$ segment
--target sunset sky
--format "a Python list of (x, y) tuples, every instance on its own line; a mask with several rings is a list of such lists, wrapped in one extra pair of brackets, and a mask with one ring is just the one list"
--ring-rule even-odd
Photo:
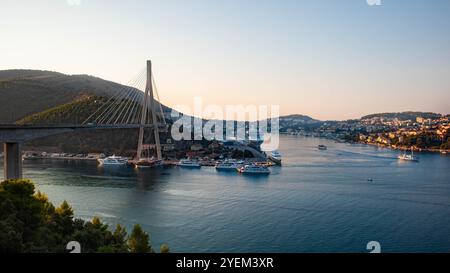
[(380, 6), (369, 6), (366, 0), (312, 0), (276, 1), (252, 0), (158, 1), (138, 0), (128, 1), (108, 0), (0, 0), (0, 69), (36, 69), (57, 71), (68, 74), (87, 74), (118, 82), (125, 83), (145, 67), (146, 58), (152, 60), (161, 101), (168, 106), (193, 105), (193, 96), (200, 96), (206, 104), (279, 104), (281, 114), (305, 114), (318, 119), (341, 119), (356, 118), (369, 113), (412, 110), (450, 113), (450, 0), (384, 0)]

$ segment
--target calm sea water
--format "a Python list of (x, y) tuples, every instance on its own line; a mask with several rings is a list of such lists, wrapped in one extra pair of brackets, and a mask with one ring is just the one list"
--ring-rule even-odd
[[(160, 170), (137, 170), (122, 168), (98, 168), (95, 162), (29, 161), (25, 162), (25, 176), (32, 179), (40, 190), (46, 193), (55, 204), (67, 200), (73, 205), (77, 217), (87, 219), (98, 216), (111, 225), (122, 223), (130, 229), (134, 223), (139, 223), (150, 233), (152, 243), (158, 250), (160, 243), (169, 243), (172, 252), (367, 252), (366, 246), (369, 241), (379, 241), (383, 252), (450, 252), (450, 157), (436, 154), (420, 154), (420, 163), (401, 162), (396, 159), (398, 152), (369, 146), (338, 143), (323, 139), (292, 137), (281, 137), (280, 151), (283, 155), (284, 166), (273, 168), (270, 177), (250, 177), (234, 173), (217, 172), (214, 168), (203, 168), (199, 170), (172, 168)], [(328, 145), (328, 151), (318, 151), (317, 144)]]

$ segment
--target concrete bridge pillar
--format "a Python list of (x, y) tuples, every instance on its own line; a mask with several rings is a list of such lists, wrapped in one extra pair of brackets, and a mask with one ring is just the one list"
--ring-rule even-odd
[(15, 142), (17, 143), (4, 143), (4, 173), (5, 179), (18, 179), (22, 178), (22, 158), (21, 143)]

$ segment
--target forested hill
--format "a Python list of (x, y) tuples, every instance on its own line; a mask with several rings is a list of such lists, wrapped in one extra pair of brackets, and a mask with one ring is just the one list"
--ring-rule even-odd
[[(55, 72), (34, 70), (0, 70), (0, 101), (3, 105), (0, 108), (0, 124), (13, 123), (30, 115), (38, 113), (65, 104), (70, 103), (85, 97), (110, 97), (127, 87), (123, 85), (91, 76), (85, 75), (67, 75)], [(169, 111), (168, 107), (164, 107), (164, 111)]]
[(382, 113), (367, 115), (362, 117), (361, 119), (364, 120), (364, 119), (379, 118), (393, 119), (396, 118), (400, 120), (410, 120), (415, 121), (417, 117), (428, 118), (437, 118), (441, 116), (441, 114), (434, 113), (430, 112), (419, 112), (407, 111), (409, 112), (388, 113)]

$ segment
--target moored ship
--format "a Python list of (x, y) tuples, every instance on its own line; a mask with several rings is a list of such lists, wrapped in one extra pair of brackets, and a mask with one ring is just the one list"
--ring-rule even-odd
[(190, 168), (201, 168), (201, 164), (198, 161), (189, 159), (181, 159), (178, 164), (179, 167)]
[(225, 161), (217, 163), (215, 167), (216, 170), (221, 171), (236, 171), (241, 165), (237, 162), (233, 160), (225, 160)]
[(122, 166), (127, 164), (128, 163), (128, 159), (126, 157), (122, 157), (113, 155), (102, 159), (101, 159), (96, 160), (101, 164), (99, 165), (108, 166)]
[(282, 161), (282, 157), (280, 153), (277, 151), (272, 151), (269, 155), (268, 157), (270, 160), (278, 165), (281, 165)]
[(238, 171), (243, 174), (252, 174), (256, 175), (258, 174), (262, 174), (266, 175), (271, 173), (270, 172), (269, 168), (265, 166), (250, 165), (246, 165), (244, 166), (239, 168)]
[(149, 168), (163, 166), (163, 161), (157, 159), (153, 157), (151, 158), (149, 158), (141, 159), (134, 163), (135, 168)]

